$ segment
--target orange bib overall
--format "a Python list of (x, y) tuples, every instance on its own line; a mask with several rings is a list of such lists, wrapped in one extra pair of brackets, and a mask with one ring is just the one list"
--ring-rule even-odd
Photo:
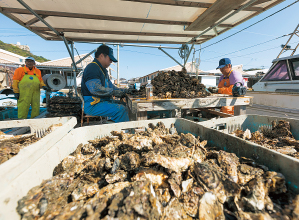
[[(233, 85), (230, 85), (230, 82), (229, 77), (233, 70), (231, 70), (228, 76), (225, 76), (222, 81), (218, 84), (218, 93), (221, 94), (225, 94), (232, 95), (232, 91)], [(234, 115), (234, 107), (232, 106), (224, 106), (221, 108), (221, 112), (230, 114)]]

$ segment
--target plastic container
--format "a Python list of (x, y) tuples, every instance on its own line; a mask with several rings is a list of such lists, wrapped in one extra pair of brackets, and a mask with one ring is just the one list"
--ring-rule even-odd
[(252, 132), (259, 130), (261, 126), (265, 126), (269, 128), (272, 128), (272, 121), (277, 120), (285, 120), (289, 122), (291, 127), (291, 131), (295, 139), (299, 140), (299, 121), (298, 119), (288, 118), (277, 117), (273, 116), (255, 115), (242, 115), (238, 116), (225, 118), (221, 118), (217, 119), (216, 118), (203, 122), (198, 123), (206, 127), (215, 129), (221, 132), (229, 134), (239, 128), (245, 131), (247, 129), (248, 129)]
[(254, 159), (258, 163), (268, 166), (270, 170), (281, 172), (286, 178), (289, 188), (298, 193), (299, 193), (299, 159), (289, 156), (267, 148), (247, 140), (228, 134), (239, 128), (243, 130), (249, 129), (252, 132), (258, 131), (262, 125), (272, 129), (272, 121), (277, 120), (285, 120), (289, 122), (291, 127), (291, 131), (295, 139), (299, 141), (299, 119), (285, 118), (271, 116), (251, 115), (242, 115), (233, 117), (226, 118), (214, 119), (199, 123), (211, 132), (206, 133), (205, 137), (210, 144), (218, 146), (226, 151), (236, 153), (237, 156), (243, 156)]
[[(52, 125), (59, 124), (61, 123), (62, 125), (36, 142), (20, 150), (18, 154), (7, 161), (0, 165), (0, 219), (18, 219), (20, 218), (14, 210), (16, 207), (18, 200), (28, 192), (27, 186), (32, 186), (31, 184), (36, 176), (43, 176), (44, 169), (49, 166), (47, 160), (42, 159), (45, 155), (48, 159), (48, 151), (71, 130), (76, 125), (77, 121), (75, 117), (59, 117), (55, 118), (27, 119), (21, 120), (17, 120), (14, 122), (18, 122), (18, 127), (29, 127), (34, 128), (31, 130), (42, 129), (46, 129)], [(0, 122), (0, 128), (10, 128), (14, 121), (13, 121)], [(39, 168), (35, 166), (38, 160), (41, 163)]]
[(8, 107), (8, 108), (1, 111), (0, 112), (0, 121), (1, 121), (15, 117), (14, 116), (14, 108), (12, 107)]
[[(137, 121), (82, 127), (74, 129), (59, 141), (48, 149), (32, 166), (25, 171), (10, 185), (5, 189), (1, 189), (2, 193), (0, 196), (0, 219), (18, 219), (21, 217), (16, 213), (17, 201), (27, 194), (31, 188), (40, 184), (44, 180), (52, 177), (53, 170), (62, 160), (76, 149), (79, 144), (87, 144), (89, 140), (93, 140), (96, 138), (101, 138), (105, 136), (111, 136), (111, 131), (131, 130), (134, 128), (147, 127), (149, 123), (156, 124), (161, 121), (168, 129), (173, 122), (175, 127), (179, 133), (189, 133), (201, 137), (201, 140), (207, 140), (210, 146), (214, 146), (220, 149), (235, 153), (240, 157), (246, 157), (255, 159), (259, 163), (269, 167), (271, 169), (282, 173), (285, 175), (288, 186), (297, 193), (299, 192), (299, 161), (268, 149), (244, 140), (240, 140), (232, 136), (211, 128), (205, 127), (200, 124), (184, 119), (171, 118), (169, 119), (162, 119)], [(259, 154), (259, 158), (255, 157)], [(1, 177), (6, 179), (7, 177)], [(7, 204), (5, 201), (9, 201)]]
[(140, 89), (140, 83), (135, 83), (134, 85), (135, 89), (139, 91)]
[(153, 85), (151, 84), (151, 80), (148, 80), (148, 83), (145, 88), (146, 88), (146, 99), (149, 100), (153, 99)]

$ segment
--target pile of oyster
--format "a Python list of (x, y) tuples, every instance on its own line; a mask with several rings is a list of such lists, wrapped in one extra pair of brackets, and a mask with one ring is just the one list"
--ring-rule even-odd
[(291, 129), (289, 122), (284, 120), (272, 121), (272, 127), (262, 126), (258, 131), (251, 133), (248, 129), (244, 131), (240, 129), (238, 129), (232, 133), (239, 137), (253, 142), (268, 148), (293, 157), (299, 159), (299, 141), (294, 138)]
[(207, 141), (203, 140), (190, 134), (178, 134), (173, 126), (168, 129), (160, 122), (155, 126), (149, 123), (149, 128), (136, 134), (113, 132), (111, 136), (89, 142), (89, 144), (79, 145), (75, 151), (64, 159), (54, 170), (52, 178), (44, 181), (38, 186), (31, 189), (26, 196), (19, 200), (17, 210), (23, 219), (165, 219), (199, 219), (203, 220), (222, 219), (294, 219), (299, 218), (299, 196), (292, 195), (287, 189), (284, 176), (280, 173), (268, 171), (267, 167), (258, 165), (248, 158), (238, 158), (235, 154), (216, 150), (207, 146)]
[(81, 107), (81, 103), (82, 105), (81, 99), (77, 97), (67, 97), (53, 96), (49, 101), (47, 107), (47, 111), (49, 112), (47, 115), (47, 117), (56, 117), (73, 116), (80, 117)]
[(39, 140), (34, 134), (26, 135), (22, 135), (12, 136), (11, 138), (7, 138), (7, 134), (6, 136), (3, 132), (1, 135), (0, 133), (0, 164), (1, 164), (10, 159), (18, 154), (20, 150), (35, 142)]
[[(172, 71), (164, 72), (160, 72), (151, 82), (154, 88), (153, 92), (155, 97), (153, 98), (194, 98), (205, 97), (209, 95), (210, 93), (206, 91), (204, 84), (201, 84), (199, 80), (189, 75), (184, 71), (177, 71)], [(131, 94), (134, 96), (145, 97), (145, 87), (143, 86), (138, 92)]]
[[(8, 135), (1, 131), (0, 132), (0, 164), (1, 164), (10, 159), (18, 154), (20, 150), (38, 141), (41, 138), (37, 138), (35, 134), (12, 135)], [(61, 122), (60, 124), (56, 124), (49, 127), (44, 134), (44, 136), (48, 134), (56, 129), (61, 126), (62, 126)]]

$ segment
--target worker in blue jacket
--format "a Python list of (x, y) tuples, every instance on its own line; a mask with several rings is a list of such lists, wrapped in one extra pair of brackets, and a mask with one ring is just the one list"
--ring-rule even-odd
[(122, 122), (129, 121), (128, 110), (126, 106), (122, 104), (116, 103), (116, 101), (112, 100), (112, 96), (119, 97), (119, 98), (123, 97), (125, 93), (125, 89), (121, 89), (112, 84), (111, 80), (109, 78), (108, 72), (106, 68), (108, 68), (112, 62), (118, 62), (113, 55), (113, 49), (105, 45), (100, 45), (95, 53), (95, 59), (91, 63), (87, 65), (82, 76), (81, 89), (84, 100), (84, 113), (88, 115), (95, 116), (109, 117), (115, 122)]

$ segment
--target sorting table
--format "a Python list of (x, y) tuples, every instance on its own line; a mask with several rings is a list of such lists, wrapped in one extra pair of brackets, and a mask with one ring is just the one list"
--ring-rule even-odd
[(249, 96), (239, 97), (235, 97), (227, 95), (219, 94), (213, 94), (207, 97), (190, 99), (184, 98), (160, 99), (147, 100), (144, 98), (138, 98), (128, 97), (128, 106), (131, 112), (136, 120), (147, 120), (147, 111), (161, 111), (170, 110), (199, 109), (212, 108), (226, 106), (235, 106), (234, 111), (235, 111), (235, 115), (239, 115), (246, 114), (246, 106), (252, 104), (253, 97)]

